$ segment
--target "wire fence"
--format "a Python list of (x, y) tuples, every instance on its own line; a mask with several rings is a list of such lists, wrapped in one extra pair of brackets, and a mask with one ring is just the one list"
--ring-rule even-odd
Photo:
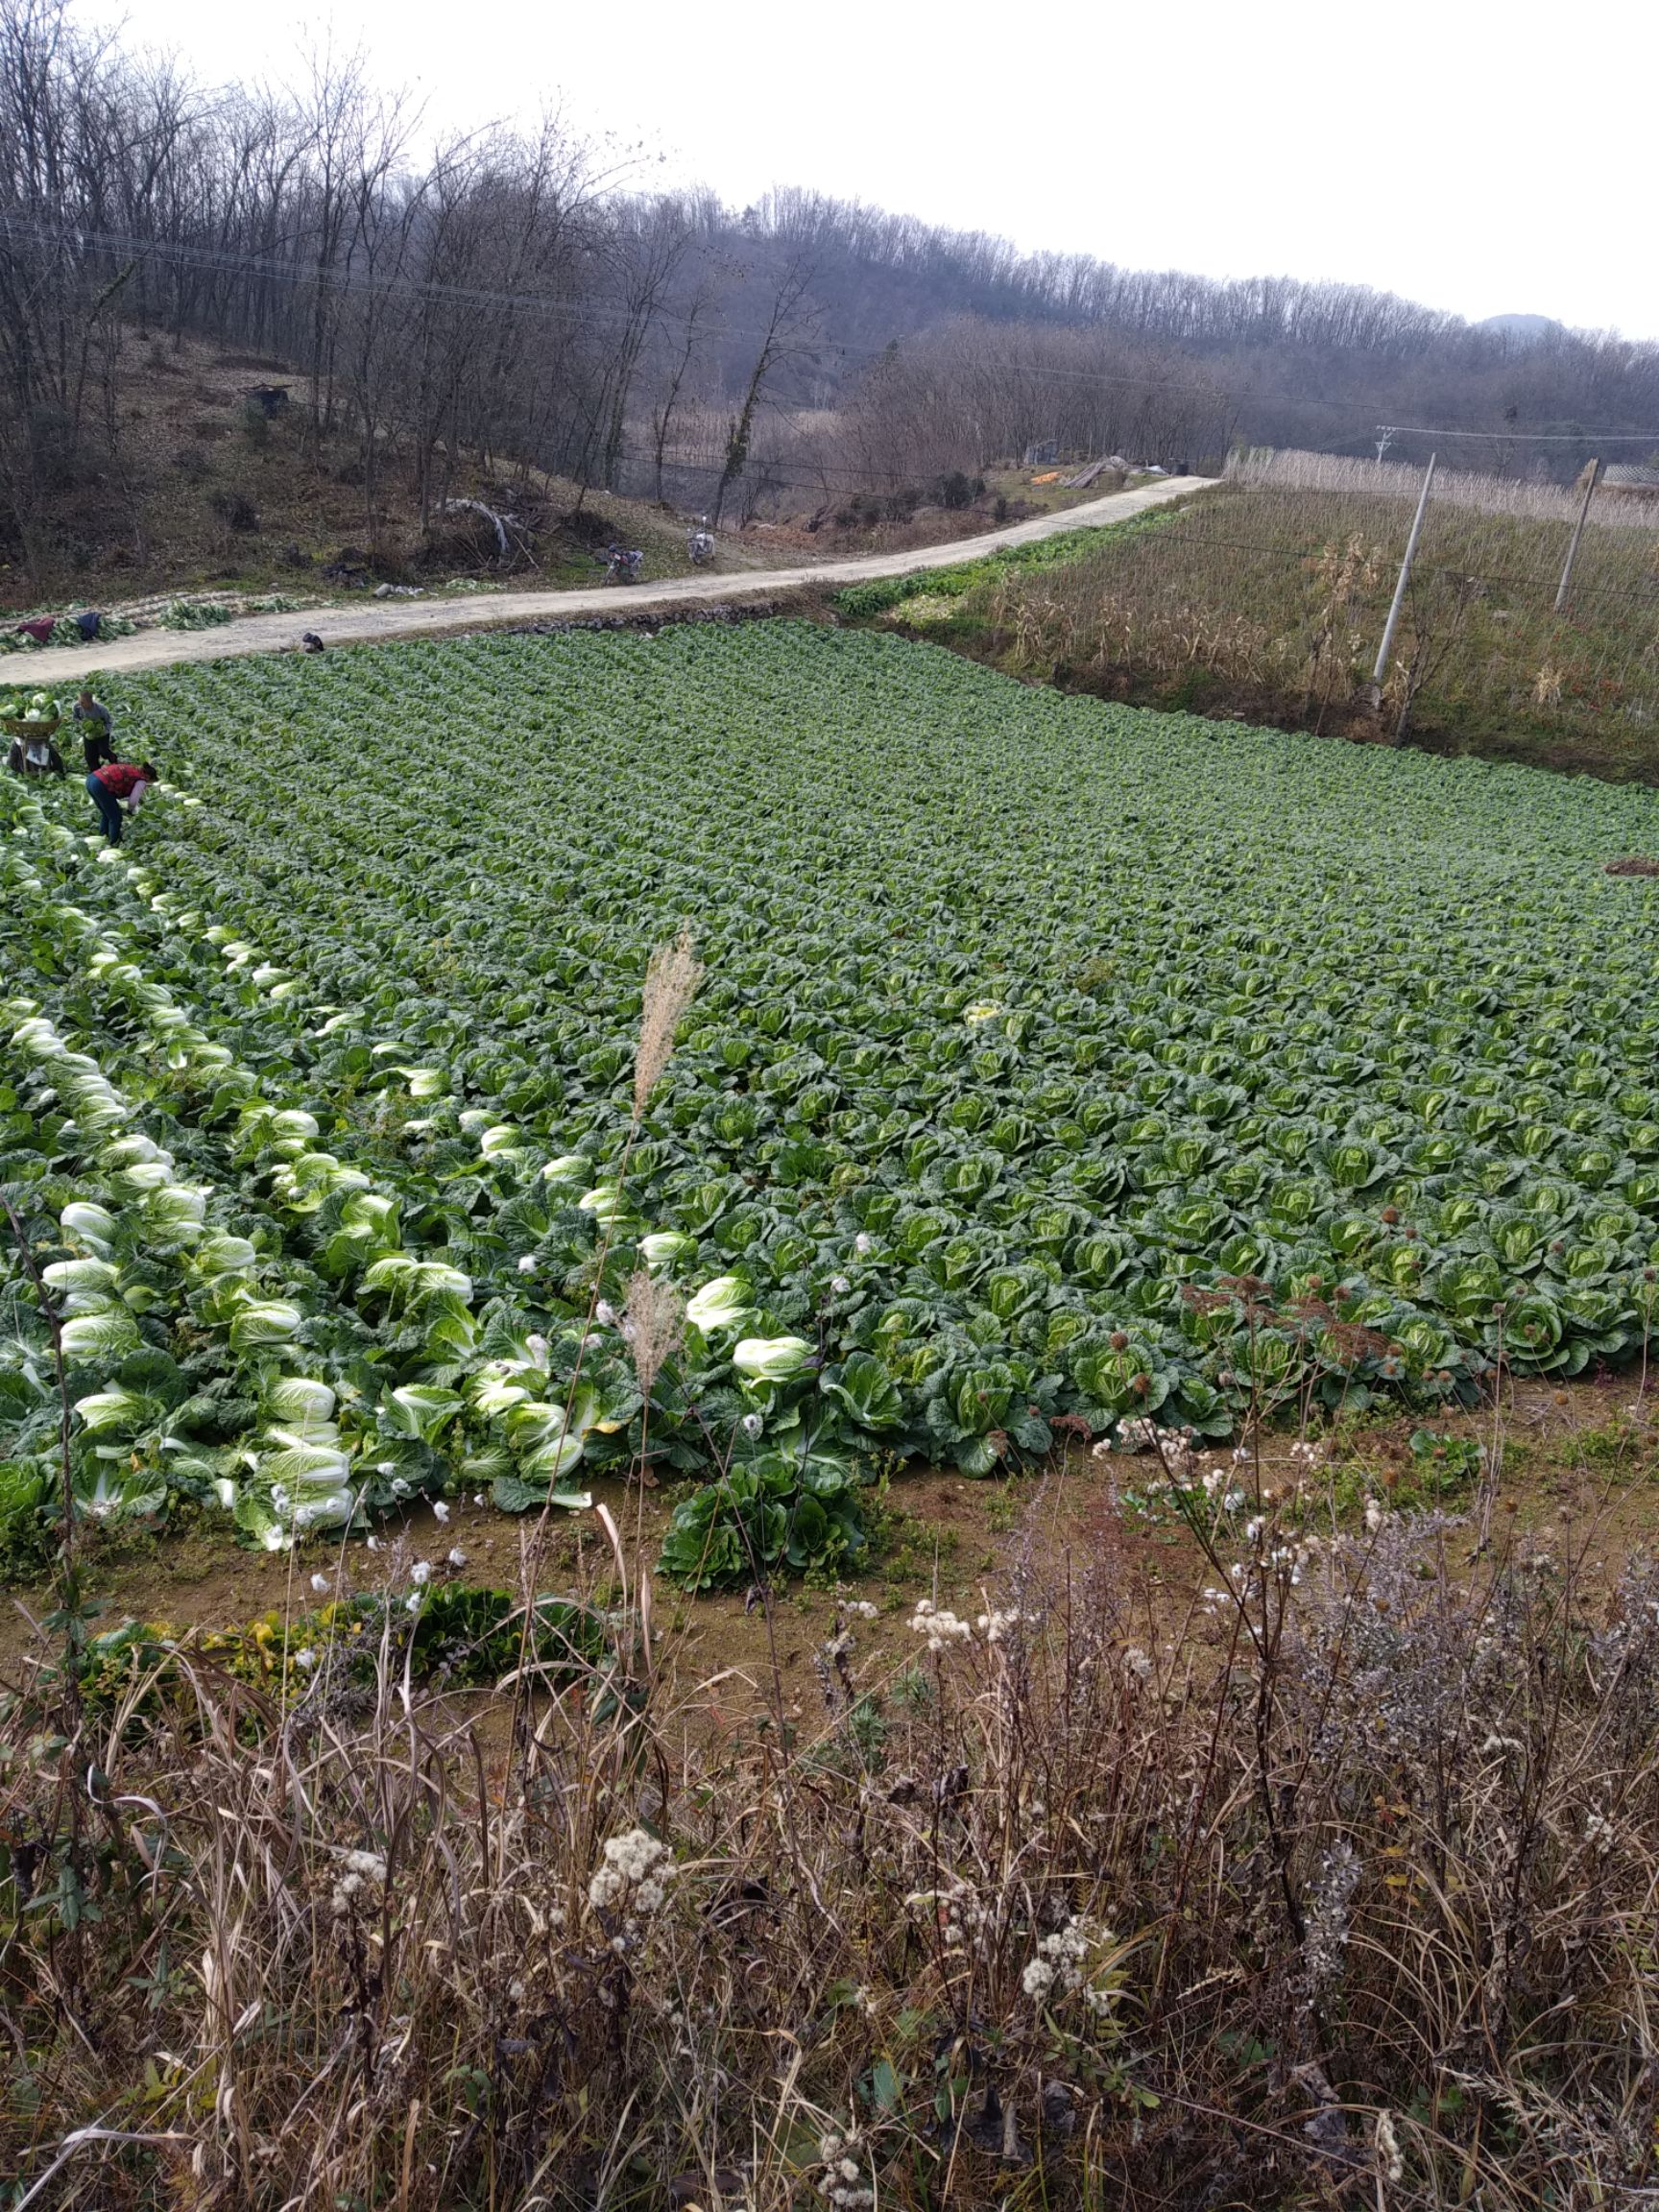
[[(1318, 493), (1362, 503), (1392, 499), (1414, 505), (1425, 473), (1422, 465), (1362, 459), (1307, 451), (1259, 448), (1233, 454), (1226, 469), (1226, 481), (1247, 487)], [(1582, 498), (1575, 488), (1542, 480), (1507, 477), (1473, 470), (1449, 469), (1436, 472), (1433, 505), (1532, 521), (1574, 523)], [(1599, 525), (1652, 532), (1659, 517), (1659, 506), (1602, 488), (1595, 509)]]

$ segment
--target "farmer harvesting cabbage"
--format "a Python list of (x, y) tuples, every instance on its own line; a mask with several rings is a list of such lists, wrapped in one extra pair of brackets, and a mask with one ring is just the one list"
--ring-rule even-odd
[(130, 813), (137, 811), (151, 784), (158, 781), (158, 771), (148, 762), (135, 766), (114, 760), (85, 777), (85, 788), (97, 806), (101, 824), (109, 845), (118, 846), (123, 836), (122, 807)]
[(112, 718), (108, 708), (95, 698), (90, 686), (83, 686), (73, 709), (73, 720), (80, 728), (83, 740), (85, 767), (89, 774), (115, 759), (112, 738)]

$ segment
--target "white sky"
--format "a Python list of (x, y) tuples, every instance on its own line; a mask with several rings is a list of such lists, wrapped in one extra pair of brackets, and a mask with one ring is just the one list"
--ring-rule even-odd
[[(1659, 338), (1659, 257), (1652, 241), (1651, 95), (1659, 77), (1659, 11), (1647, 0), (1579, 0), (1566, 12), (1473, 0), (1036, 0), (993, 11), (980, 0), (593, 0), (554, 9), (521, 0), (476, 9), (445, 0), (127, 0), (127, 42), (174, 50), (206, 79), (292, 76), (306, 36), (366, 51), (379, 80), (418, 90), (435, 125), (531, 119), (553, 104), (585, 129), (642, 141), (664, 159), (651, 174), (670, 182), (701, 178), (736, 204), (779, 182), (800, 183), (1039, 247), (1087, 251), (1127, 266), (1360, 280), (1477, 318), (1509, 310)], [(113, 8), (84, 0), (86, 20), (111, 20)]]

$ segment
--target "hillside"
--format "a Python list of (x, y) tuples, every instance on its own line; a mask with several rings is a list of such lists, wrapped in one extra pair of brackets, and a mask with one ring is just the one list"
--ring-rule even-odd
[[(447, 499), (476, 501), (510, 519), (506, 555), (490, 521), (469, 508), (431, 512), (424, 526), (407, 466), (389, 465), (366, 487), (361, 440), (343, 429), (316, 430), (306, 378), (280, 361), (194, 342), (149, 339), (123, 332), (114, 446), (79, 468), (52, 493), (45, 534), (52, 551), (44, 578), (15, 559), (0, 565), (0, 606), (19, 613), (72, 603), (117, 611), (171, 595), (243, 598), (277, 592), (302, 604), (325, 603), (384, 583), (429, 591), (462, 581), (565, 585), (600, 581), (606, 544), (618, 541), (645, 551), (648, 574), (689, 574), (685, 518), (656, 504), (581, 488), (528, 467), (492, 464), (463, 450), (445, 488)], [(288, 397), (269, 418), (252, 394), (276, 389)], [(749, 564), (728, 541), (719, 558), (735, 568)]]

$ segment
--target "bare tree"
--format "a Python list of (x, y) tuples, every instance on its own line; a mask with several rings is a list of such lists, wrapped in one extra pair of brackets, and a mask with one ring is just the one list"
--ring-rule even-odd
[(781, 267), (736, 415), (731, 425), (725, 458), (712, 505), (712, 518), (717, 527), (731, 488), (742, 474), (749, 453), (757, 412), (769, 384), (781, 369), (809, 353), (818, 329), (819, 316), (808, 296), (812, 266), (801, 253), (791, 253)]

